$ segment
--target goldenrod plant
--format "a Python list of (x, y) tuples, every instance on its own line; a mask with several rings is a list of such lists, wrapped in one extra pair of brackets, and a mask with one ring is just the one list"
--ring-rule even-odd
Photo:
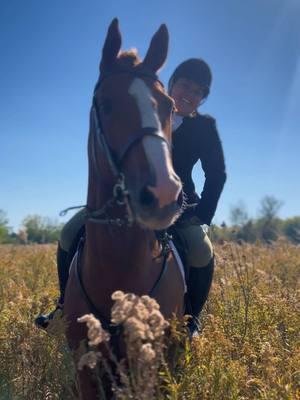
[[(112, 352), (112, 359), (116, 362), (120, 379), (115, 380), (112, 373), (112, 381), (116, 399), (229, 400), (300, 400), (300, 251), (299, 246), (280, 240), (269, 244), (234, 244), (229, 241), (215, 247), (217, 264), (212, 291), (201, 317), (202, 334), (191, 342), (182, 340), (186, 334), (177, 321), (165, 321), (154, 301), (146, 296), (139, 297), (119, 291), (114, 294), (115, 305), (112, 311), (112, 318), (117, 323), (122, 323), (127, 344), (128, 363), (118, 362)], [(75, 368), (93, 368), (96, 373), (106, 361), (97, 349), (100, 341), (107, 344), (108, 334), (92, 315), (82, 316), (80, 321), (89, 325), (88, 351), (83, 347), (81, 361), (75, 367), (65, 341), (63, 319), (55, 320), (49, 334), (36, 329), (32, 322), (40, 309), (50, 309), (57, 296), (55, 256), (55, 245), (0, 246), (0, 400), (63, 400), (76, 399)], [(165, 347), (165, 330), (174, 344), (171, 354), (176, 355), (171, 361)], [(111, 364), (106, 364), (108, 373)]]

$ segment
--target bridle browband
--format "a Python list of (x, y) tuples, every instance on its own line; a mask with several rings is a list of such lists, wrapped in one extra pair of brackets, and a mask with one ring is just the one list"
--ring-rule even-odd
[[(156, 128), (152, 127), (144, 127), (136, 132), (117, 158), (110, 146), (104, 133), (100, 114), (96, 96), (96, 92), (100, 87), (104, 80), (114, 75), (124, 73), (133, 75), (138, 78), (149, 78), (159, 82), (163, 86), (156, 74), (146, 71), (138, 72), (125, 69), (115, 72), (107, 73), (101, 77), (96, 84), (94, 91), (92, 103), (92, 114), (95, 127), (95, 133), (93, 149), (93, 160), (97, 172), (97, 160), (95, 152), (96, 143), (100, 146), (107, 160), (114, 177), (116, 178), (116, 182), (113, 188), (113, 197), (106, 202), (103, 207), (97, 210), (86, 209), (86, 219), (91, 222), (108, 225), (123, 226), (131, 226), (133, 222), (133, 215), (130, 204), (129, 196), (129, 192), (125, 184), (125, 178), (122, 169), (124, 161), (131, 150), (147, 136), (155, 137), (169, 145), (168, 141), (164, 138)], [(119, 206), (126, 206), (126, 215), (122, 218), (109, 218), (107, 211), (116, 205)]]

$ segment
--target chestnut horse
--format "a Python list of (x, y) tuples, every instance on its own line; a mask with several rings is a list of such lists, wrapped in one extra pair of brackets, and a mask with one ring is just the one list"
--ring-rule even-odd
[[(181, 182), (173, 169), (170, 152), (171, 142), (171, 117), (174, 104), (164, 89), (156, 74), (166, 60), (168, 44), (168, 30), (163, 24), (153, 37), (149, 48), (142, 63), (134, 51), (120, 53), (121, 39), (117, 18), (110, 25), (104, 45), (100, 67), (100, 76), (95, 88), (90, 116), (90, 126), (88, 144), (89, 173), (86, 218), (86, 238), (72, 263), (65, 299), (64, 311), (68, 323), (67, 336), (71, 349), (76, 350), (81, 340), (86, 338), (87, 328), (77, 322), (77, 318), (87, 313), (94, 313), (108, 330), (112, 303), (111, 294), (118, 289), (140, 295), (149, 294), (155, 298), (160, 305), (162, 314), (169, 319), (174, 314), (182, 318), (185, 284), (174, 250), (163, 256), (161, 250), (161, 243), (157, 241), (155, 231), (166, 229), (178, 218), (180, 211)], [(97, 393), (86, 367), (77, 375), (81, 399), (97, 399)]]

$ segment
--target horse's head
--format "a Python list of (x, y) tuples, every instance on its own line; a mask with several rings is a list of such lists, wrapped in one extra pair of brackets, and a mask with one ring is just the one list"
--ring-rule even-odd
[(95, 89), (91, 118), (89, 149), (90, 168), (94, 170), (94, 175), (101, 184), (100, 190), (113, 186), (117, 180), (124, 180), (125, 188), (121, 189), (128, 196), (129, 206), (133, 215), (138, 222), (149, 229), (163, 229), (170, 225), (177, 218), (179, 211), (178, 198), (182, 188), (180, 180), (173, 170), (170, 151), (171, 141), (171, 117), (174, 106), (173, 100), (166, 93), (156, 74), (166, 60), (168, 44), (168, 30), (163, 24), (153, 37), (149, 48), (142, 63), (134, 51), (120, 53), (121, 43), (121, 36), (118, 26), (118, 22), (116, 18), (110, 25), (103, 49), (102, 58), (100, 65), (100, 77)]

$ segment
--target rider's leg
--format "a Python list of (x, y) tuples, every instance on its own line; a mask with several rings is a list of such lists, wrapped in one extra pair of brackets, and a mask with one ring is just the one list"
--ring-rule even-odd
[(58, 305), (62, 307), (64, 302), (64, 297), (65, 289), (67, 284), (69, 272), (68, 269), (68, 251), (66, 251), (61, 247), (60, 242), (58, 242), (57, 253), (57, 271), (59, 280), (59, 284), (60, 294), (58, 301)]
[(193, 317), (190, 322), (191, 330), (199, 329), (200, 327), (198, 318), (201, 312), (208, 297), (212, 282), (214, 270), (214, 257), (212, 257), (209, 263), (204, 267), (190, 267), (189, 276), (187, 284), (190, 306), (191, 310), (189, 311)]
[(208, 297), (213, 277), (214, 265), (213, 248), (209, 238), (201, 225), (186, 221), (185, 224), (176, 227), (176, 231), (185, 245), (186, 249), (186, 258), (185, 262), (188, 267), (187, 287), (188, 291), (188, 301), (186, 313), (192, 316), (188, 324), (191, 334), (200, 329), (199, 319), (199, 315)]
[(85, 210), (81, 210), (72, 217), (66, 224), (62, 230), (60, 241), (58, 244), (57, 253), (57, 269), (59, 281), (60, 295), (55, 309), (48, 314), (41, 314), (36, 318), (35, 323), (37, 326), (44, 329), (48, 327), (49, 321), (53, 319), (57, 311), (62, 309), (63, 307), (65, 291), (69, 274), (69, 266), (76, 251), (79, 240), (84, 232)]
[(64, 304), (64, 296), (69, 274), (69, 268), (72, 260), (77, 249), (78, 243), (84, 232), (84, 229), (86, 210), (82, 209), (73, 216), (64, 226), (61, 233), (60, 241), (58, 246), (57, 257), (57, 265), (59, 281), (60, 293), (59, 303)]
[[(85, 232), (85, 226), (83, 222), (81, 216), (75, 216), (78, 225), (74, 224), (73, 227), (74, 230), (69, 232), (72, 239), (69, 246), (67, 251), (62, 248), (59, 243), (58, 250), (57, 263), (59, 282), (60, 291), (60, 295), (58, 303), (64, 305), (64, 300), (65, 292), (69, 275), (69, 269), (74, 256), (77, 250), (79, 241)], [(65, 254), (67, 255), (65, 259)]]
[(57, 269), (59, 281), (60, 295), (54, 310), (47, 314), (40, 314), (35, 320), (35, 325), (39, 328), (45, 329), (48, 327), (50, 320), (52, 320), (59, 311), (63, 309), (64, 295), (65, 288), (67, 283), (69, 271), (68, 273), (68, 252), (63, 249), (62, 248), (59, 241), (57, 249)]

